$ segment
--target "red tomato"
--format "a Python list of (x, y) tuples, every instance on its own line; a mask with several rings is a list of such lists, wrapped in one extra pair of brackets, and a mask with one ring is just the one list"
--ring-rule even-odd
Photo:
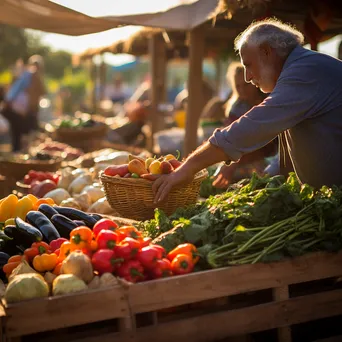
[(24, 180), (24, 184), (30, 185), (32, 181), (31, 177), (29, 175), (25, 175)]
[(107, 230), (116, 231), (118, 227), (118, 224), (115, 222), (111, 220), (107, 219), (101, 219), (94, 225), (93, 230), (94, 235), (97, 236), (101, 230)]
[(33, 170), (30, 170), (28, 174), (29, 175), (31, 179), (36, 179), (37, 177), (37, 171)]
[(43, 181), (46, 180), (46, 176), (44, 172), (38, 171), (37, 174), (37, 178), (39, 181)]

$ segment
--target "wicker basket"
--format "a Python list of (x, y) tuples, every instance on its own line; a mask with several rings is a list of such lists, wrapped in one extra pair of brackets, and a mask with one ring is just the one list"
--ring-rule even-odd
[(76, 147), (80, 146), (85, 145), (93, 140), (102, 140), (106, 135), (109, 127), (105, 123), (99, 122), (97, 124), (91, 127), (73, 128), (58, 128), (55, 130), (56, 140), (62, 142), (69, 144)]
[(8, 161), (4, 160), (0, 161), (0, 174), (4, 176), (15, 180), (16, 181), (22, 180), (24, 177), (30, 170), (55, 172), (60, 169), (62, 163), (62, 159), (52, 159), (54, 160), (42, 161), (38, 160), (16, 161)]
[(154, 197), (152, 190), (152, 182), (144, 179), (139, 179), (115, 177), (106, 176), (102, 173), (100, 176), (108, 202), (114, 210), (123, 217), (141, 221), (150, 219), (154, 217), (154, 209), (157, 207), (163, 210), (167, 215), (171, 215), (178, 207), (185, 207), (195, 203), (197, 201), (201, 182), (207, 177), (207, 170), (203, 170), (197, 174), (192, 182), (186, 186), (181, 188), (175, 188), (170, 192), (167, 200), (157, 206), (153, 203)]

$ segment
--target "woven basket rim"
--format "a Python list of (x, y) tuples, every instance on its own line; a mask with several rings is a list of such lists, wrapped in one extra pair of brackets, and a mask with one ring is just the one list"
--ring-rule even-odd
[(63, 159), (64, 158), (57, 158), (59, 159), (43, 160), (29, 160), (31, 159), (20, 161), (2, 160), (0, 160), (0, 164), (10, 164), (29, 165), (53, 165), (57, 164), (62, 163)]
[(56, 128), (56, 132), (68, 133), (79, 132), (84, 132), (97, 130), (101, 130), (105, 128), (108, 128), (108, 125), (102, 122), (97, 122), (97, 124), (93, 126), (89, 127), (70, 128), (68, 127), (58, 127)]
[[(153, 183), (153, 181), (147, 180), (148, 179), (137, 178), (128, 178), (113, 176), (109, 176), (105, 175), (102, 171), (99, 175), (100, 180), (114, 184), (122, 184), (140, 186), (151, 186)], [(205, 168), (196, 174), (193, 180), (194, 181), (198, 181), (203, 179), (207, 177), (208, 176), (208, 172)]]

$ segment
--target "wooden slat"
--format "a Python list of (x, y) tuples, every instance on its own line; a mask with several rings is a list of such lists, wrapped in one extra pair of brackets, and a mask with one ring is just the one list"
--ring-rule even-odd
[(226, 268), (190, 274), (189, 275), (169, 278), (137, 284), (129, 288), (129, 296), (132, 309), (134, 313), (153, 311), (180, 305), (198, 302), (209, 299), (222, 297), (246, 292), (278, 287), (285, 286), (292, 284), (338, 276), (342, 275), (342, 252), (337, 254), (317, 253), (276, 263), (248, 265)]
[[(288, 286), (284, 286), (282, 287), (275, 288), (271, 291), (273, 291), (273, 299), (276, 301), (281, 301), (288, 300), (289, 298), (289, 290)], [(277, 332), (278, 334), (278, 342), (290, 342), (292, 341), (291, 332), (291, 328), (288, 326), (284, 327), (280, 327)]]
[[(186, 319), (140, 328), (137, 331), (136, 335), (132, 334), (119, 335), (115, 333), (101, 336), (101, 342), (110, 342), (114, 341), (127, 342), (148, 342), (152, 341), (175, 342), (186, 342), (190, 341), (203, 342), (208, 342), (226, 338), (230, 336), (235, 336), (272, 329), (283, 326), (302, 323), (309, 321), (342, 314), (342, 289), (305, 296), (292, 298), (284, 301), (272, 302), (260, 305), (235, 310), (218, 312)], [(97, 342), (100, 337), (90, 337), (83, 340), (74, 340), (71, 342)]]
[(129, 314), (123, 288), (120, 286), (100, 290), (90, 291), (82, 293), (56, 297), (51, 297), (47, 299), (33, 300), (7, 306), (7, 314), (5, 326), (7, 336), (10, 337), (18, 336), (79, 325), (99, 321), (123, 317), (127, 317)]

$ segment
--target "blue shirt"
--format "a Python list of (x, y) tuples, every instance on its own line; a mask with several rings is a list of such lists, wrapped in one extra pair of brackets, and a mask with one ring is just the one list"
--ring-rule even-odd
[(209, 140), (211, 144), (222, 148), (232, 161), (237, 161), (244, 155), (262, 147), (278, 135), (284, 143), (286, 152), (300, 181), (318, 187), (325, 185), (342, 185), (342, 62), (330, 56), (309, 50), (299, 46), (291, 52), (286, 61), (272, 93), (259, 105), (254, 107), (239, 119), (226, 128), (216, 130)]
[(31, 81), (32, 75), (29, 71), (25, 71), (14, 83), (10, 88), (7, 94), (6, 95), (6, 100), (10, 102), (14, 101), (19, 94), (24, 91), (29, 87)]

